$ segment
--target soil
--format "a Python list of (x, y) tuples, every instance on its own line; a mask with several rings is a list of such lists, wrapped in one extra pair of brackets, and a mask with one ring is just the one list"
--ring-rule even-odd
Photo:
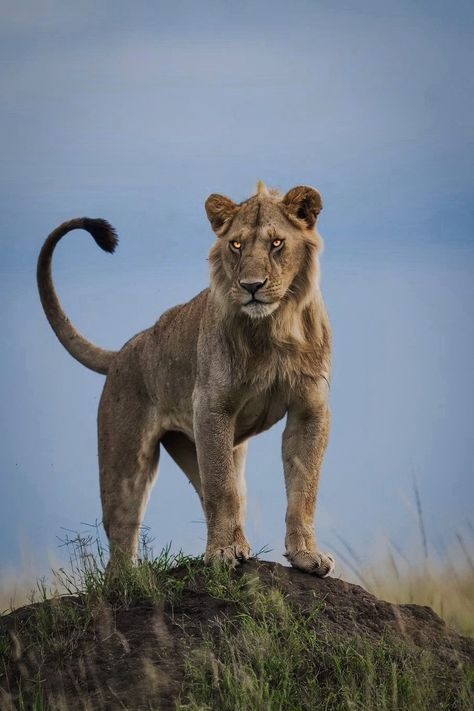
[[(25, 624), (37, 614), (38, 605), (80, 606), (84, 604), (80, 597), (64, 597), (55, 601), (26, 606), (0, 617), (0, 635), (6, 632), (14, 642), (5, 667), (0, 669), (0, 709), (17, 709), (19, 689), (27, 699), (42, 684), (48, 704), (40, 708), (63, 709), (174, 709), (182, 684), (185, 661), (193, 645), (198, 646), (220, 617), (232, 617), (235, 611), (234, 604), (210, 597), (198, 576), (192, 586), (186, 588), (176, 604), (143, 602), (128, 609), (103, 608), (67, 652), (60, 654), (52, 642), (43, 642), (41, 654), (33, 647), (24, 649), (18, 641)], [(378, 599), (360, 587), (334, 578), (319, 579), (275, 563), (252, 560), (234, 572), (236, 576), (247, 574), (257, 576), (265, 587), (276, 587), (287, 595), (290, 602), (306, 613), (314, 611), (316, 605), (322, 609), (313, 624), (323, 624), (329, 632), (347, 638), (362, 637), (375, 641), (388, 634), (420, 649), (432, 651), (442, 664), (455, 665), (461, 660), (474, 662), (474, 640), (462, 636), (449, 628), (430, 608), (413, 605), (394, 605)], [(184, 572), (177, 568), (171, 575), (184, 578)]]

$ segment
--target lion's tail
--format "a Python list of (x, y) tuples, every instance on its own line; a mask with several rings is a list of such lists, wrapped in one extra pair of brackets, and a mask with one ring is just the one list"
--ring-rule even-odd
[(89, 232), (99, 246), (106, 252), (113, 253), (119, 240), (114, 229), (106, 220), (82, 217), (70, 220), (57, 227), (47, 238), (42, 248), (38, 259), (37, 270), (37, 279), (40, 297), (43, 308), (51, 326), (59, 340), (69, 353), (82, 364), (92, 370), (102, 374), (107, 374), (111, 362), (116, 352), (103, 349), (98, 347), (83, 337), (70, 322), (63, 310), (53, 284), (51, 267), (53, 251), (61, 238), (73, 229), (83, 229)]

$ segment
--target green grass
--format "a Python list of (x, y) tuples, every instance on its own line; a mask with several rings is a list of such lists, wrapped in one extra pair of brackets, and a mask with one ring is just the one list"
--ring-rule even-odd
[[(99, 607), (105, 602), (116, 608), (126, 608), (144, 602), (157, 602), (163, 599), (172, 604), (180, 595), (187, 580), (191, 580), (195, 572), (196, 565), (202, 561), (202, 557), (187, 556), (181, 552), (172, 555), (170, 546), (165, 547), (156, 558), (145, 536), (141, 541), (139, 565), (133, 566), (126, 562), (119, 566), (113, 577), (106, 574), (106, 554), (99, 537), (78, 535), (67, 542), (70, 552), (69, 568), (61, 568), (54, 573), (58, 589), (63, 590), (72, 595), (82, 595), (90, 607)], [(169, 574), (176, 568), (182, 569), (183, 575), (181, 579), (177, 579)]]
[[(307, 615), (294, 608), (278, 590), (263, 590), (256, 581), (243, 576), (237, 586), (229, 572), (221, 570), (210, 574), (209, 592), (217, 590), (220, 598), (233, 601), (238, 608), (232, 618), (216, 622), (212, 634), (208, 634), (202, 648), (192, 651), (186, 663), (185, 690), (177, 708), (181, 711), (204, 711), (215, 709), (222, 711), (245, 711), (249, 709), (272, 711), (317, 709), (323, 711), (401, 709), (425, 710), (440, 709), (471, 709), (474, 703), (472, 670), (462, 668), (440, 671), (437, 661), (428, 651), (420, 655), (419, 651), (388, 638), (376, 643), (360, 639), (344, 639), (328, 632), (319, 618), (320, 608)], [(448, 675), (456, 683), (445, 684)]]

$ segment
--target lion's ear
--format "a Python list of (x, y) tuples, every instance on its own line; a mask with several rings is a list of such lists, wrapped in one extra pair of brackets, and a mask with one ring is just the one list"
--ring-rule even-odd
[(303, 220), (310, 229), (314, 227), (318, 215), (322, 208), (322, 199), (320, 193), (314, 188), (307, 186), (299, 186), (291, 189), (283, 198), (282, 202), (289, 216), (298, 218), (299, 220)]
[(206, 199), (205, 207), (207, 215), (213, 229), (217, 233), (222, 232), (222, 229), (226, 223), (232, 219), (238, 209), (238, 205), (229, 198), (225, 196), (217, 194), (212, 194)]

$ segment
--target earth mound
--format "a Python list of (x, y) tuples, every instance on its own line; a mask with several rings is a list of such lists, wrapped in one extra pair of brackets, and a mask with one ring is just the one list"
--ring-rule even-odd
[(0, 617), (0, 709), (233, 709), (450, 708), (471, 708), (473, 698), (468, 679), (474, 664), (474, 641), (451, 630), (430, 608), (413, 605), (393, 605), (376, 598), (361, 587), (333, 578), (319, 579), (275, 563), (252, 560), (235, 570), (207, 568), (196, 560), (171, 568), (157, 584), (162, 593), (124, 596), (124, 590), (99, 595), (83, 594), (62, 596), (17, 609)]

